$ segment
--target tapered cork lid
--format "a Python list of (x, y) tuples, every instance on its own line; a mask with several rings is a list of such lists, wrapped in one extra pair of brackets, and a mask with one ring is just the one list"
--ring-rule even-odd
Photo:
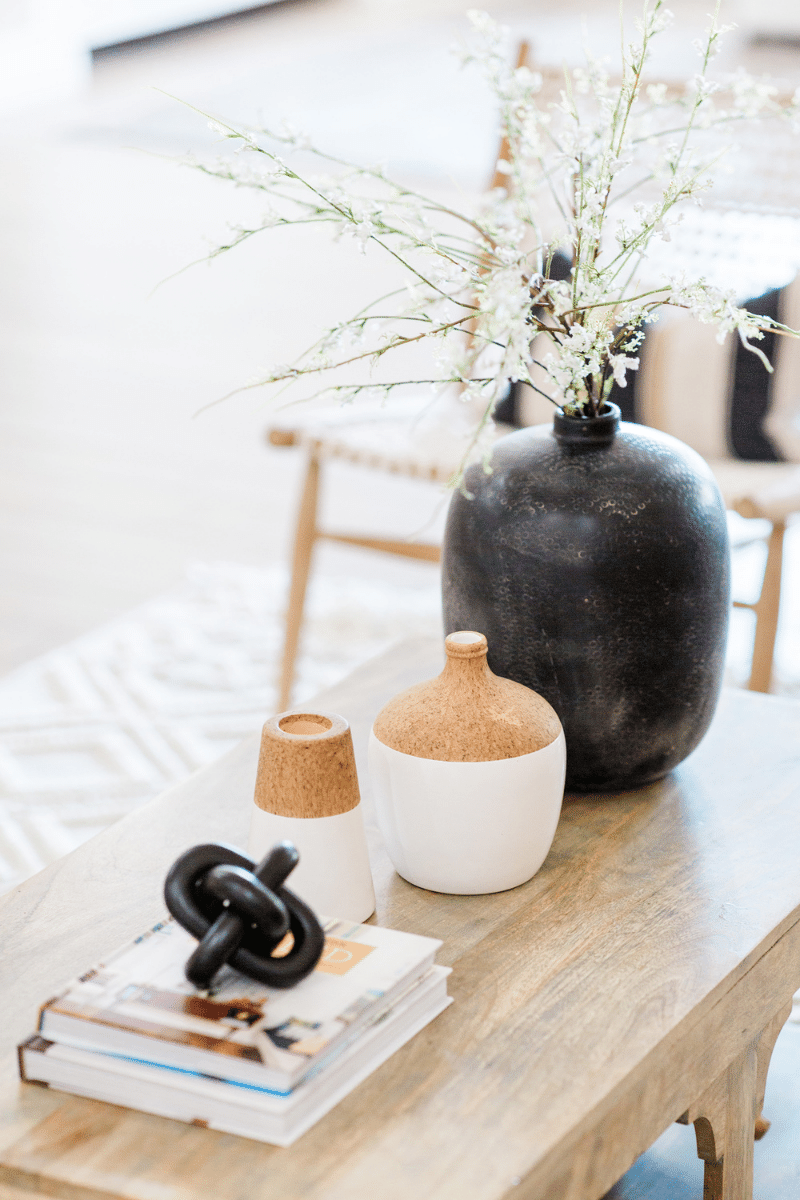
[(360, 796), (350, 726), (344, 718), (335, 714), (315, 711), (282, 713), (269, 719), (263, 726), (254, 800), (256, 805), (266, 812), (285, 817), (313, 818), (337, 815), (351, 810), (359, 804)]
[(526, 686), (495, 675), (487, 664), (487, 640), (483, 634), (471, 630), (449, 634), (445, 642), (447, 658), (444, 670), (438, 677), (400, 693), (380, 711), (373, 727), (376, 738), (391, 748), (416, 757), (455, 762), (495, 761), (531, 753), (552, 743), (562, 730), (559, 718), (549, 703)]

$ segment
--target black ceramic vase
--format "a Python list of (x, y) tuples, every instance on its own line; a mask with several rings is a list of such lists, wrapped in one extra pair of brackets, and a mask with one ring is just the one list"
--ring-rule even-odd
[(579, 791), (623, 790), (657, 780), (682, 761), (701, 740), (712, 718), (721, 685), (729, 610), (729, 548), (724, 505), (710, 470), (698, 454), (671, 436), (639, 425), (619, 422), (619, 408), (611, 405), (597, 418), (570, 417), (558, 412), (553, 425), (525, 428), (497, 441), (491, 455), (491, 474), (478, 463), (467, 472), (465, 492), (453, 495), (448, 517), (443, 560), (444, 631), (477, 630), (487, 636), (491, 670), (534, 689), (548, 700), (562, 720), (567, 742), (567, 789)]

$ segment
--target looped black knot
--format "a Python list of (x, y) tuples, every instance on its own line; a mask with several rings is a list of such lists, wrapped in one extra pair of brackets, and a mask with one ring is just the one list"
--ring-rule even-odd
[[(283, 883), (300, 859), (295, 846), (287, 841), (275, 845), (258, 865), (235, 848), (221, 844), (201, 844), (187, 851), (176, 860), (166, 877), (164, 893), (168, 911), (200, 943), (185, 965), (187, 979), (199, 988), (207, 988), (215, 974), (226, 962), (243, 974), (272, 987), (289, 988), (311, 973), (322, 953), (325, 935), (313, 911)], [(289, 951), (281, 957), (272, 957), (272, 952), (290, 930), (294, 941)]]

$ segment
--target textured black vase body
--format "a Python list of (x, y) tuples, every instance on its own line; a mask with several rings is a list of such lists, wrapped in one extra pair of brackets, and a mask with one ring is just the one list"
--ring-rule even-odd
[(535, 689), (551, 703), (562, 720), (567, 742), (567, 788), (580, 791), (622, 790), (659, 779), (686, 757), (702, 738), (712, 718), (721, 685), (729, 610), (729, 549), (724, 505), (710, 471), (700, 456), (674, 438), (639, 425), (618, 422), (618, 408), (592, 420), (558, 415), (554, 426), (526, 428), (499, 440), (492, 451), (490, 475), (478, 464), (467, 472), (466, 494), (454, 494), (449, 511), (443, 560), (444, 631), (471, 629), (487, 635), (491, 670)]

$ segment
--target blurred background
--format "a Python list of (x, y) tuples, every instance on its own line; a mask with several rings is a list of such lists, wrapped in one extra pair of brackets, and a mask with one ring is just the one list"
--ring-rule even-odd
[[(480, 79), (450, 52), (467, 27), (461, 3), (437, 0), (288, 0), (243, 11), (232, 0), (6, 0), (0, 15), (0, 133), (3, 186), (0, 192), (0, 368), (3, 374), (0, 450), (0, 672), (6, 671), (176, 584), (190, 563), (222, 560), (253, 566), (283, 563), (288, 555), (303, 456), (264, 445), (271, 404), (262, 392), (248, 392), (196, 414), (276, 361), (286, 361), (326, 326), (380, 290), (390, 266), (374, 254), (361, 258), (354, 243), (334, 244), (320, 231), (267, 231), (229, 256), (174, 274), (205, 254), (247, 210), (248, 196), (176, 164), (185, 152), (213, 150), (214, 136), (188, 104), (232, 121), (294, 122), (325, 147), (359, 161), (384, 161), (397, 177), (427, 188), (472, 195), (488, 181), (497, 147), (496, 114)], [(325, 502), (332, 521), (404, 537), (425, 528), (434, 538), (446, 500), (440, 488), (341, 466), (330, 470)], [(617, 50), (617, 3), (507, 2), (484, 5), (531, 42), (535, 61), (556, 64), (580, 59), (582, 34), (597, 52)], [(793, 79), (800, 62), (800, 15), (793, 4), (729, 0), (724, 17), (739, 23), (726, 42), (725, 60)], [(436, 567), (323, 546), (317, 569), (435, 589)], [(678, 20), (663, 40), (655, 75), (688, 74), (696, 67), (691, 42), (707, 21), (705, 2), (672, 4)]]

